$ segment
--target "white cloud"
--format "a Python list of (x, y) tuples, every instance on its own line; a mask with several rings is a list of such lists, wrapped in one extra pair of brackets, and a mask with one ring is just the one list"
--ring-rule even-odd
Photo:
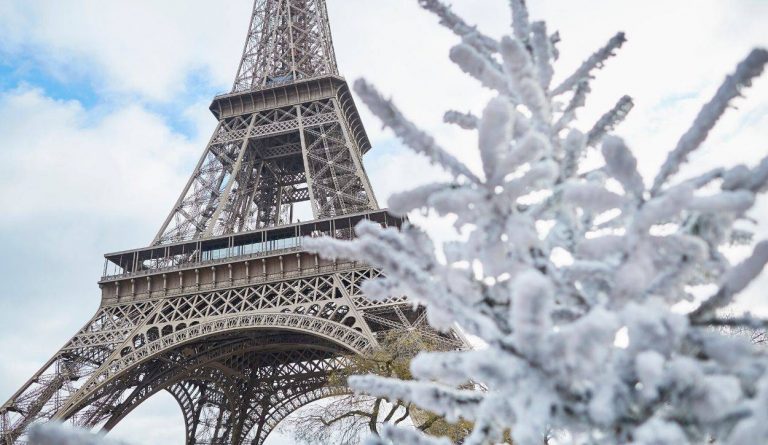
[(0, 132), (2, 139), (4, 161), (0, 168), (0, 205), (4, 210), (4, 224), (14, 223), (29, 218), (54, 217), (58, 215), (75, 213), (83, 216), (108, 215), (136, 223), (159, 219), (157, 215), (169, 210), (179, 192), (191, 160), (201, 152), (198, 144), (172, 132), (161, 118), (136, 105), (109, 111), (85, 110), (76, 102), (54, 101), (36, 89), (23, 88), (0, 95)]
[(104, 2), (100, 0), (75, 0), (64, 2), (53, 2), (41, 0), (7, 1), (0, 3), (0, 33), (3, 37), (0, 47), (17, 56), (32, 56), (51, 73), (63, 77), (89, 75), (98, 80), (97, 85), (112, 93), (138, 94), (146, 99), (165, 101), (185, 92), (187, 78), (197, 70), (208, 76), (214, 85), (225, 89), (233, 79), (247, 29), (251, 5), (249, 0), (227, 1), (225, 8), (221, 2), (198, 0), (167, 0), (161, 2), (146, 0)]

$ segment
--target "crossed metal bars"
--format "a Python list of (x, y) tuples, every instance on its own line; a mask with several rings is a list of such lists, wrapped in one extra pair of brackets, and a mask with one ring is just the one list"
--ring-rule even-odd
[[(31, 423), (66, 419), (81, 427), (111, 429), (140, 404), (159, 391), (168, 390), (178, 402), (185, 419), (187, 444), (261, 444), (277, 423), (298, 408), (316, 399), (346, 392), (345, 388), (328, 385), (328, 374), (345, 367), (349, 354), (366, 354), (377, 347), (377, 337), (393, 330), (418, 330), (446, 348), (463, 347), (463, 340), (454, 333), (440, 334), (427, 327), (424, 312), (400, 297), (374, 302), (361, 295), (360, 284), (380, 273), (361, 263), (318, 260), (290, 241), (307, 234), (298, 232), (293, 237), (273, 239), (268, 232), (286, 232), (280, 226), (291, 223), (294, 204), (309, 200), (319, 233), (352, 237), (352, 215), (383, 219), (361, 159), (371, 146), (345, 80), (339, 77), (324, 0), (255, 0), (243, 55), (231, 93), (216, 97), (210, 108), (219, 122), (190, 178), (149, 248), (106, 256), (119, 271), (101, 280), (102, 304), (94, 317), (0, 408), (0, 437), (5, 445), (22, 442)], [(238, 237), (258, 244), (258, 253), (242, 251), (257, 245), (232, 243)], [(260, 260), (261, 273), (250, 273), (249, 261)], [(342, 217), (349, 220), (341, 230), (333, 223)], [(226, 257), (213, 256), (220, 247), (227, 251)]]
[(362, 149), (351, 133), (351, 126), (338, 96), (258, 111), (248, 114), (222, 118), (187, 185), (154, 240), (154, 245), (203, 237), (221, 235), (289, 223), (281, 217), (289, 206), (305, 200), (310, 201), (315, 219), (376, 209), (378, 205), (362, 164)]

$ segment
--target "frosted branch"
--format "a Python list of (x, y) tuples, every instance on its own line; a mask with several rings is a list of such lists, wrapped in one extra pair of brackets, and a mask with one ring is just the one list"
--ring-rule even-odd
[(624, 120), (634, 106), (632, 98), (626, 95), (621, 98), (612, 109), (601, 117), (587, 134), (587, 146), (596, 146), (602, 139), (605, 135), (614, 130), (616, 126)]
[(748, 188), (754, 192), (765, 192), (768, 185), (768, 157), (764, 157), (761, 161), (758, 166), (753, 169), (751, 174), (749, 183)]
[(602, 185), (587, 183), (569, 183), (564, 186), (563, 198), (569, 203), (593, 212), (602, 212), (614, 208), (620, 207), (626, 202), (622, 196), (607, 190)]
[(613, 36), (606, 45), (591, 56), (570, 76), (563, 81), (559, 86), (552, 90), (551, 96), (555, 96), (571, 90), (581, 81), (590, 79), (592, 76), (592, 71), (601, 68), (606, 60), (614, 55), (614, 51), (622, 46), (626, 39), (624, 33), (620, 32)]
[(756, 193), (765, 191), (768, 180), (768, 156), (763, 158), (759, 164), (753, 170), (742, 164), (732, 168), (723, 174), (723, 182), (722, 186), (723, 190), (730, 190), (745, 189)]
[(727, 77), (714, 96), (700, 111), (690, 129), (682, 136), (677, 145), (669, 154), (654, 181), (651, 191), (653, 195), (657, 194), (669, 177), (677, 172), (682, 164), (686, 162), (689, 154), (698, 148), (704, 141), (710, 132), (729, 105), (730, 101), (739, 96), (742, 88), (750, 86), (753, 79), (761, 74), (768, 60), (768, 51), (761, 49), (754, 49), (737, 67), (735, 72)]
[(553, 57), (554, 61), (559, 59), (559, 51), (557, 47), (557, 45), (561, 40), (559, 33), (559, 32), (555, 31), (549, 38)]
[(539, 21), (533, 23), (532, 28), (533, 39), (532, 40), (532, 47), (539, 80), (541, 86), (545, 91), (549, 88), (554, 72), (551, 62), (553, 57), (551, 44), (547, 32), (546, 23)]
[(563, 144), (564, 154), (560, 176), (564, 180), (573, 177), (577, 171), (579, 161), (586, 148), (586, 139), (585, 135), (576, 129), (569, 131)]
[(442, 437), (438, 438), (426, 435), (418, 430), (411, 428), (407, 428), (388, 425), (383, 425), (381, 433), (381, 437), (372, 437), (366, 441), (365, 445), (398, 445), (402, 444), (421, 445), (451, 445), (452, 443), (448, 438)]
[(450, 421), (455, 421), (462, 417), (470, 421), (474, 419), (474, 414), (484, 398), (483, 394), (472, 390), (463, 390), (435, 385), (431, 382), (407, 381), (370, 375), (364, 376), (353, 376), (348, 379), (348, 384), (354, 391), (376, 396), (382, 396), (413, 403), (423, 408), (445, 417)]
[(430, 205), (430, 199), (434, 194), (450, 190), (458, 186), (452, 183), (434, 183), (424, 185), (410, 190), (392, 194), (388, 200), (389, 210), (395, 214), (404, 215), (413, 210), (425, 207)]
[(528, 134), (515, 144), (514, 148), (504, 157), (501, 160), (496, 170), (497, 174), (492, 178), (494, 183), (503, 179), (503, 176), (512, 172), (522, 165), (526, 163), (532, 162), (545, 155), (551, 152), (551, 146), (548, 140), (542, 134), (535, 132), (528, 132)]
[(729, 213), (741, 215), (748, 210), (754, 205), (755, 199), (754, 194), (745, 190), (740, 190), (736, 191), (726, 191), (714, 195), (693, 197), (687, 205), (688, 209), (704, 213), (711, 213), (724, 214)]
[(479, 118), (471, 113), (465, 113), (457, 111), (451, 110), (445, 113), (443, 119), (445, 123), (454, 124), (464, 129), (469, 130), (477, 129)]
[(585, 80), (580, 82), (579, 82), (573, 95), (567, 106), (563, 111), (561, 116), (555, 125), (555, 130), (558, 131), (569, 125), (576, 117), (576, 110), (582, 107), (586, 104), (586, 97), (590, 90), (589, 83)]
[(478, 135), (478, 145), (486, 179), (490, 181), (498, 176), (495, 175), (500, 160), (508, 153), (512, 136), (514, 123), (513, 110), (508, 101), (502, 97), (497, 97), (489, 102), (484, 111), (480, 124)]
[(86, 431), (70, 428), (54, 422), (34, 425), (31, 430), (29, 439), (30, 444), (39, 445), (65, 445), (69, 444), (74, 445), (127, 445), (123, 442), (115, 441), (107, 439), (100, 435), (94, 434)]
[(529, 14), (527, 7), (524, 0), (510, 0), (510, 8), (512, 12), (512, 27), (515, 38), (522, 42), (527, 43), (530, 35)]
[(454, 13), (449, 7), (439, 0), (419, 0), (420, 6), (438, 16), (440, 20), (439, 23), (447, 28), (467, 42), (471, 42), (483, 52), (492, 53), (498, 51), (498, 43), (493, 39), (479, 32), (476, 27), (468, 25), (463, 19)]
[(373, 113), (380, 119), (385, 126), (391, 128), (398, 137), (408, 146), (416, 152), (425, 155), (434, 163), (440, 165), (455, 176), (464, 176), (474, 182), (479, 182), (478, 178), (461, 162), (438, 145), (432, 137), (420, 130), (404, 116), (391, 101), (384, 99), (374, 87), (362, 79), (358, 79), (354, 84), (355, 90)]
[(501, 41), (500, 51), (509, 80), (512, 91), (518, 96), (522, 104), (526, 106), (541, 124), (549, 124), (551, 111), (550, 104), (544, 91), (535, 75), (535, 70), (529, 53), (520, 41), (505, 36)]
[[(383, 229), (374, 223), (363, 221), (355, 227), (358, 238), (350, 242), (325, 237), (321, 238), (303, 238), (303, 245), (308, 251), (315, 252), (328, 259), (345, 258), (356, 258), (384, 271), (388, 280), (399, 280), (404, 291), (412, 298), (428, 304), (431, 308), (427, 313), (430, 324), (441, 330), (450, 329), (454, 323), (459, 323), (468, 333), (486, 338), (498, 338), (501, 334), (496, 324), (484, 314), (471, 309), (473, 301), (467, 298), (473, 291), (472, 284), (460, 280), (457, 275), (446, 270), (445, 277), (435, 265), (434, 256), (425, 252), (432, 252), (433, 247), (426, 236), (408, 236), (414, 229), (401, 234), (394, 229)], [(435, 304), (447, 300), (453, 301), (450, 305)]]
[(621, 183), (625, 191), (638, 197), (641, 197), (645, 187), (642, 178), (637, 169), (637, 160), (621, 138), (613, 136), (609, 136), (605, 138), (602, 147), (602, 153), (606, 163), (606, 172)]
[(691, 185), (685, 184), (681, 184), (671, 189), (662, 195), (658, 197), (653, 198), (645, 203), (635, 216), (633, 223), (632, 230), (638, 233), (644, 233), (653, 225), (659, 223), (667, 222), (673, 217), (679, 214), (690, 200), (693, 194), (694, 189)]
[(731, 303), (733, 296), (741, 291), (749, 285), (762, 271), (768, 261), (768, 241), (762, 241), (755, 246), (751, 256), (729, 270), (722, 279), (720, 288), (718, 292), (705, 301), (694, 311), (690, 315), (690, 319), (695, 320), (700, 319), (710, 314), (717, 309), (724, 307)]
[(450, 59), (455, 63), (466, 73), (480, 81), (483, 86), (504, 93), (508, 93), (507, 82), (502, 72), (498, 69), (497, 65), (491, 62), (473, 47), (464, 43), (452, 47), (450, 51)]

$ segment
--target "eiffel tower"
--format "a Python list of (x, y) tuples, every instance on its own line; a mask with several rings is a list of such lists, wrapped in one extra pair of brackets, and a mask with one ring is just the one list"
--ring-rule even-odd
[[(79, 427), (109, 431), (145, 400), (164, 389), (178, 401), (186, 424), (186, 444), (261, 444), (280, 421), (298, 408), (319, 399), (348, 392), (345, 387), (329, 385), (329, 373), (346, 367), (350, 354), (364, 354), (376, 348), (381, 335), (392, 330), (417, 329), (451, 349), (464, 343), (457, 333), (439, 334), (427, 328), (424, 312), (401, 297), (374, 302), (361, 295), (360, 283), (381, 273), (361, 262), (324, 259), (302, 249), (303, 236), (325, 236), (347, 239), (354, 236), (353, 225), (364, 219), (398, 229), (405, 221), (379, 208), (361, 159), (372, 148), (345, 79), (338, 74), (325, 0), (256, 0), (243, 53), (231, 93), (215, 97), (210, 108), (219, 123), (183, 191), (149, 247), (107, 254), (100, 282), (101, 304), (95, 315), (0, 408), (0, 435), (4, 444), (25, 443), (31, 425), (52, 420), (67, 421)], [(294, 206), (308, 200), (314, 219), (304, 222), (295, 221)]]

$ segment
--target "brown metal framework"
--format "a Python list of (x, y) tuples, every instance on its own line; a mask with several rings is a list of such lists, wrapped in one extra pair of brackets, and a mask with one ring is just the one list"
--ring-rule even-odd
[[(30, 424), (54, 419), (67, 420), (81, 427), (110, 430), (135, 408), (158, 391), (169, 391), (178, 402), (186, 423), (186, 444), (261, 444), (278, 422), (296, 409), (319, 398), (345, 393), (346, 388), (327, 386), (329, 372), (345, 367), (349, 354), (363, 354), (377, 347), (377, 337), (392, 330), (417, 329), (449, 349), (465, 346), (458, 334), (440, 334), (428, 328), (424, 312), (401, 297), (375, 302), (362, 297), (359, 284), (380, 274), (362, 262), (327, 260), (302, 250), (302, 239), (308, 236), (353, 237), (353, 225), (364, 218), (389, 227), (401, 227), (403, 220), (379, 209), (361, 158), (371, 147), (346, 82), (338, 74), (324, 0), (256, 0), (246, 43), (232, 92), (215, 98), (210, 108), (219, 123), (185, 188), (149, 247), (105, 255), (101, 306), (91, 320), (0, 408), (0, 436), (4, 444), (23, 443)], [(303, 223), (293, 222), (293, 204), (309, 200), (315, 220)]]

